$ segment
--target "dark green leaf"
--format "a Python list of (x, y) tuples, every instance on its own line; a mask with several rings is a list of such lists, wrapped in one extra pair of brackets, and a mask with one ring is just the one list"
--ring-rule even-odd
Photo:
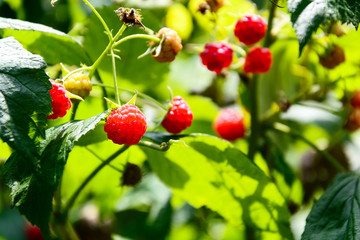
[(170, 141), (171, 145), (169, 150), (164, 153), (145, 149), (151, 168), (163, 182), (173, 189), (174, 193), (179, 195), (193, 206), (197, 208), (205, 206), (218, 213), (234, 226), (239, 226), (245, 223), (253, 229), (258, 238), (271, 239), (277, 239), (281, 236), (287, 239), (293, 239), (289, 226), (289, 213), (284, 199), (270, 179), (241, 152), (230, 143), (211, 136), (195, 134)]
[(338, 175), (335, 179), (333, 184), (329, 187), (319, 200), (315, 203), (309, 215), (306, 220), (305, 230), (302, 236), (302, 240), (325, 239), (360, 239), (360, 230), (359, 226), (360, 216), (360, 176), (356, 174), (346, 173)]
[(295, 29), (296, 34), (299, 40), (300, 48), (300, 53), (307, 42), (310, 38), (313, 32), (315, 32), (321, 24), (324, 24), (330, 21), (340, 21), (343, 23), (353, 24), (357, 28), (360, 22), (360, 5), (359, 1), (355, 0), (312, 0), (314, 1), (306, 0), (288, 0), (288, 11), (292, 13), (291, 20)]
[(38, 54), (42, 56), (48, 64), (55, 64), (61, 62), (71, 65), (80, 65), (80, 63), (90, 64), (89, 59), (86, 54), (81, 45), (70, 36), (64, 33), (49, 27), (39, 24), (32, 23), (15, 19), (1, 18), (0, 16), (0, 36), (3, 37), (13, 36), (30, 52)]
[(13, 38), (0, 39), (0, 132), (0, 136), (3, 141), (9, 144), (9, 146), (29, 159), (36, 157), (37, 153), (34, 142), (37, 136), (44, 136), (44, 127), (47, 121), (46, 117), (51, 111), (51, 98), (49, 92), (51, 85), (49, 79), (44, 70), (46, 64), (40, 56), (32, 54), (22, 48), (21, 44)]
[(13, 153), (5, 165), (5, 176), (7, 180), (7, 184), (11, 190), (12, 203), (17, 207), (22, 214), (26, 216), (31, 223), (39, 226), (45, 236), (50, 237), (48, 225), (52, 208), (52, 201), (53, 195), (56, 190), (62, 175), (68, 156), (74, 145), (79, 139), (94, 128), (106, 115), (109, 112), (107, 111), (86, 120), (71, 121), (62, 125), (51, 128), (46, 131), (46, 139), (41, 142), (39, 151), (40, 157), (38, 162), (39, 166), (38, 171), (32, 171), (32, 168), (28, 168), (29, 164), (23, 156), (17, 152)]

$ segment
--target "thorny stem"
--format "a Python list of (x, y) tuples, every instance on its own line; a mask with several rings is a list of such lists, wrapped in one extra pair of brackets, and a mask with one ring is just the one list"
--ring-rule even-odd
[[(260, 124), (258, 108), (259, 108), (259, 104), (258, 100), (259, 96), (258, 83), (259, 79), (259, 75), (255, 74), (252, 79), (250, 83), (249, 89), (250, 93), (250, 101), (251, 105), (250, 109), (251, 119), (251, 133), (249, 147), (248, 155), (251, 160), (253, 160), (257, 150), (260, 132)], [(272, 1), (276, 4), (271, 4), (270, 9), (268, 20), (268, 25), (263, 46), (268, 48), (272, 44), (271, 33), (272, 28), (273, 24), (273, 19), (275, 15), (277, 0)]]
[(111, 32), (103, 18), (101, 16), (88, 0), (83, 0), (86, 5), (91, 9), (100, 21), (105, 29), (110, 41), (111, 41), (112, 37), (112, 36)]
[(119, 94), (117, 81), (116, 66), (116, 62), (115, 55), (112, 49), (111, 51), (112, 65), (113, 77), (115, 92), (116, 97), (116, 101), (119, 106), (121, 106), (121, 103)]
[[(100, 157), (96, 152), (89, 148), (85, 146), (85, 149), (90, 152), (90, 153), (102, 162), (106, 161)], [(117, 171), (122, 173), (123, 171), (120, 169), (111, 164), (108, 164), (109, 166), (110, 167)]]
[(281, 133), (285, 133), (290, 135), (302, 141), (307, 144), (314, 149), (317, 153), (321, 155), (330, 163), (340, 172), (344, 172), (346, 171), (342, 165), (331, 155), (326, 151), (320, 149), (314, 144), (309, 140), (300, 134), (294, 131), (289, 127), (288, 126), (278, 122), (268, 129), (271, 130), (276, 131)]
[[(139, 92), (138, 91), (138, 96), (145, 99), (150, 101), (151, 102), (152, 102), (158, 106), (165, 111), (168, 111), (167, 107), (166, 107), (162, 104), (153, 98), (143, 93)], [(114, 86), (113, 85), (98, 83), (92, 83), (93, 86), (99, 86), (107, 88), (114, 88)], [(121, 90), (129, 92), (134, 94), (137, 92), (134, 90), (128, 89), (120, 87), (117, 88), (120, 90)]]
[(112, 38), (107, 46), (100, 56), (98, 58), (91, 67), (91, 68), (89, 71), (89, 78), (91, 78), (94, 73), (94, 72), (102, 61), (105, 56), (112, 50), (114, 46), (114, 42), (120, 37), (127, 27), (126, 24), (123, 24), (115, 36), (115, 37)]
[(71, 208), (75, 202), (75, 201), (81, 192), (92, 179), (96, 176), (99, 171), (107, 165), (119, 155), (128, 149), (129, 147), (128, 145), (124, 145), (124, 146), (113, 154), (107, 159), (103, 162), (92, 172), (88, 175), (88, 176), (73, 194), (70, 198), (65, 207), (63, 212), (66, 217), (68, 213)]
[(248, 156), (251, 160), (254, 160), (254, 158), (258, 145), (259, 134), (260, 126), (258, 108), (258, 100), (259, 96), (258, 91), (258, 87), (259, 75), (255, 74), (257, 75), (254, 75), (250, 82), (249, 88), (250, 94), (249, 93), (250, 100), (251, 128), (251, 132), (249, 145)]
[(155, 150), (162, 151), (166, 151), (168, 150), (170, 146), (169, 143), (165, 142), (161, 143), (160, 145), (158, 144), (153, 143), (153, 142), (141, 140), (138, 144), (139, 146), (143, 146), (151, 148)]
[(135, 35), (130, 35), (125, 37), (114, 43), (114, 47), (115, 47), (128, 40), (135, 39), (146, 39), (156, 42), (156, 43), (161, 41), (162, 40), (158, 38), (158, 37), (150, 35), (144, 34), (133, 34)]

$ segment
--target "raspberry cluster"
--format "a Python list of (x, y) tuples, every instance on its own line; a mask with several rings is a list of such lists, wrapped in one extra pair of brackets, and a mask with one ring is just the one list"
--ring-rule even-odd
[(218, 74), (221, 73), (222, 69), (227, 67), (231, 65), (233, 55), (233, 51), (229, 45), (225, 42), (221, 42), (217, 43), (207, 43), (203, 52), (199, 53), (203, 64), (211, 71), (213, 71)]
[(181, 39), (177, 33), (177, 32), (169, 28), (161, 28), (156, 35), (159, 39), (162, 39), (164, 35), (166, 37), (162, 43), (160, 53), (157, 54), (155, 50), (152, 54), (152, 57), (157, 61), (161, 63), (164, 62), (169, 62), (173, 61), (182, 48)]
[(262, 39), (265, 35), (267, 27), (267, 25), (265, 21), (258, 15), (252, 14), (247, 14), (237, 21), (236, 26), (235, 24), (234, 34), (239, 40), (241, 42), (247, 45), (251, 45), (256, 43)]
[(68, 78), (64, 81), (64, 86), (66, 90), (70, 92), (83, 98), (83, 99), (87, 97), (90, 93), (92, 89), (92, 85), (88, 76), (82, 73), (78, 72), (79, 73), (75, 73)]
[(255, 47), (250, 50), (245, 59), (244, 70), (245, 73), (263, 73), (268, 72), (270, 68), (272, 63), (272, 55), (269, 49), (267, 48)]
[(147, 127), (146, 118), (139, 108), (132, 104), (125, 104), (119, 108), (112, 111), (108, 117), (104, 126), (104, 131), (107, 133), (108, 139), (112, 140), (114, 143), (119, 144), (133, 145), (138, 143), (146, 131)]
[(191, 124), (193, 119), (193, 115), (191, 110), (189, 106), (185, 100), (181, 97), (177, 96), (172, 99), (171, 107), (168, 112), (163, 121), (162, 122), (162, 126), (169, 132), (175, 134), (177, 134), (189, 127)]
[(215, 119), (214, 124), (213, 122), (213, 127), (216, 133), (222, 138), (231, 141), (244, 137), (245, 133), (245, 128), (243, 116), (238, 112), (233, 109), (227, 109), (220, 111), (220, 112)]
[(51, 83), (53, 88), (49, 91), (52, 99), (51, 103), (52, 107), (52, 114), (48, 115), (46, 119), (56, 119), (56, 118), (65, 116), (67, 111), (71, 108), (71, 102), (69, 98), (66, 94), (66, 92), (64, 86), (60, 84), (55, 82), (54, 80), (50, 80)]

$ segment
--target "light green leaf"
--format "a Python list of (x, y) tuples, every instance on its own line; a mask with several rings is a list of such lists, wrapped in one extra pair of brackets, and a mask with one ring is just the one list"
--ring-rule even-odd
[(358, 174), (346, 173), (338, 175), (335, 179), (333, 184), (329, 187), (319, 200), (315, 203), (309, 215), (306, 220), (306, 224), (304, 232), (301, 239), (303, 240), (324, 239), (351, 239), (355, 240), (360, 238), (360, 230), (359, 226), (360, 216), (360, 201), (359, 203), (360, 195), (360, 177)]
[(37, 24), (15, 19), (4, 18), (0, 17), (0, 35), (2, 38), (12, 36), (17, 40), (30, 52), (38, 54), (42, 56), (48, 64), (64, 63), (70, 65), (81, 65), (79, 63), (90, 64), (89, 59), (81, 45), (70, 36), (64, 33), (47, 26)]
[(206, 135), (196, 134), (170, 141), (170, 149), (164, 153), (143, 149), (148, 156), (148, 160), (152, 169), (164, 183), (173, 189), (174, 193), (179, 195), (186, 200), (193, 206), (197, 208), (205, 206), (218, 213), (231, 224), (238, 226), (245, 224), (253, 229), (257, 238), (260, 239), (264, 236), (270, 234), (276, 239), (280, 238), (293, 239), (289, 226), (289, 213), (284, 199), (270, 179), (241, 152), (228, 142)]

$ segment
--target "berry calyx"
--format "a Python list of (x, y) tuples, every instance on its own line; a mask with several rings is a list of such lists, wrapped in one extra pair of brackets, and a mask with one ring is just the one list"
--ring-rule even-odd
[(185, 100), (181, 97), (177, 96), (172, 99), (171, 106), (167, 114), (162, 122), (162, 126), (170, 133), (177, 134), (187, 128), (191, 125), (193, 119), (193, 115), (191, 110), (189, 106)]
[(332, 49), (327, 53), (324, 55), (319, 57), (320, 64), (329, 69), (332, 69), (339, 65), (341, 63), (345, 61), (345, 54), (343, 48), (337, 45), (333, 45)]
[(92, 85), (88, 76), (82, 73), (78, 72), (73, 74), (68, 78), (64, 81), (64, 86), (66, 90), (85, 99), (90, 93), (92, 89)]
[(229, 45), (225, 42), (221, 42), (217, 43), (207, 43), (203, 52), (200, 53), (200, 55), (202, 62), (210, 71), (214, 71), (215, 73), (220, 74), (223, 68), (230, 66), (233, 56), (233, 51)]
[(162, 43), (160, 52), (154, 51), (152, 53), (152, 57), (157, 61), (161, 63), (165, 62), (169, 62), (173, 61), (182, 48), (181, 39), (176, 31), (173, 30), (169, 28), (161, 28), (156, 35), (159, 39), (162, 39), (164, 35), (166, 37)]
[(215, 119), (214, 124), (213, 122), (213, 127), (216, 133), (222, 138), (231, 141), (244, 137), (245, 133), (245, 129), (244, 120), (243, 116), (240, 113), (233, 109), (227, 109), (220, 111), (220, 112)]
[(69, 98), (66, 94), (65, 88), (64, 86), (60, 84), (55, 82), (54, 80), (50, 80), (50, 81), (52, 85), (53, 89), (49, 90), (52, 99), (51, 103), (52, 107), (52, 114), (48, 115), (46, 119), (56, 119), (56, 118), (65, 116), (66, 112), (71, 108), (71, 102)]
[(355, 92), (351, 99), (350, 100), (351, 105), (355, 108), (360, 108), (360, 89), (359, 91)]
[(142, 178), (142, 174), (141, 170), (139, 166), (131, 163), (127, 163), (121, 179), (121, 185), (124, 186), (134, 186), (138, 184), (141, 180)]
[(247, 45), (251, 45), (256, 43), (262, 39), (265, 35), (267, 27), (266, 23), (261, 16), (253, 14), (247, 14), (237, 21), (236, 26), (235, 24), (234, 34), (239, 40), (241, 42)]
[(267, 48), (255, 47), (250, 50), (245, 59), (244, 70), (245, 73), (263, 73), (267, 72), (271, 68), (272, 62), (272, 55), (269, 49)]
[(126, 104), (114, 110), (113, 110), (107, 118), (104, 126), (104, 130), (107, 134), (108, 138), (117, 144), (121, 144), (132, 145), (137, 144), (146, 131), (147, 127), (146, 118), (144, 114), (139, 110), (139, 108), (132, 104)]

